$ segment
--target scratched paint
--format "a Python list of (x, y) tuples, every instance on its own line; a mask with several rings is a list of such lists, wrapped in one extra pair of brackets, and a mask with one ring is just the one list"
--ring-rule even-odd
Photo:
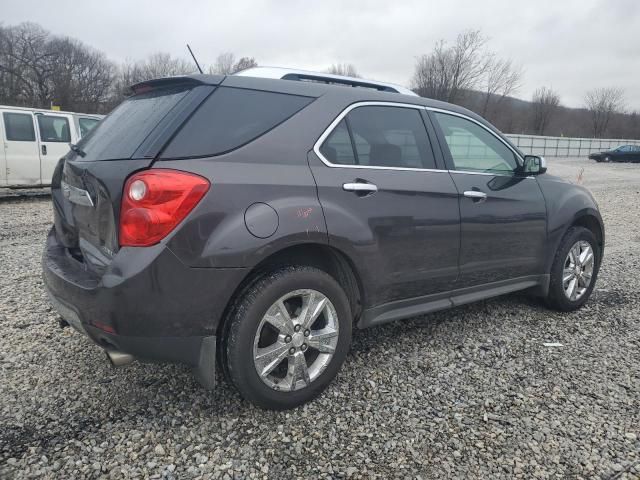
[(297, 217), (302, 218), (308, 218), (311, 214), (313, 210), (313, 208), (301, 208), (297, 210)]

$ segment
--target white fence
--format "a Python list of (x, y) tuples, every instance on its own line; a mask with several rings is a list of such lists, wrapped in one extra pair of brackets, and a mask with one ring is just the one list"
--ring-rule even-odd
[(528, 135), (506, 134), (506, 137), (510, 139), (523, 153), (551, 157), (572, 157), (587, 156), (591, 153), (604, 151), (622, 145), (640, 145), (640, 140), (610, 139), (574, 138), (562, 137), (536, 136)]

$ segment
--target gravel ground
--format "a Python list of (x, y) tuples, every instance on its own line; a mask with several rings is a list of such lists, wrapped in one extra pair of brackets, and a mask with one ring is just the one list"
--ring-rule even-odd
[(50, 196), (50, 190), (47, 186), (46, 188), (24, 188), (16, 189), (4, 188), (0, 188), (0, 203), (4, 203), (6, 201), (18, 200), (37, 199)]
[[(0, 211), (0, 478), (391, 478), (640, 478), (640, 313), (638, 297), (640, 258), (640, 165), (600, 164), (576, 159), (550, 160), (550, 172), (575, 179), (584, 166), (583, 180), (599, 201), (607, 228), (607, 249), (596, 292), (583, 310), (570, 314), (559, 314), (520, 294), (355, 333), (352, 350), (338, 378), (318, 400), (290, 412), (264, 412), (242, 401), (232, 387), (222, 380), (213, 395), (200, 389), (184, 366), (136, 364), (112, 371), (101, 350), (70, 329), (61, 330), (47, 302), (40, 275), (40, 256), (45, 234), (51, 222), (51, 207), (45, 199), (4, 201)], [(560, 342), (562, 347), (543, 346), (544, 342)]]

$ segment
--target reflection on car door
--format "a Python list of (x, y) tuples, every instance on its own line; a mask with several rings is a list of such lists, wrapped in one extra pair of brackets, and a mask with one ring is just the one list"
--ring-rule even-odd
[(444, 150), (444, 154), (459, 194), (461, 221), (460, 275), (458, 285), (462, 287), (543, 274), (544, 270), (546, 231), (546, 208), (544, 199), (535, 177), (517, 175), (518, 157), (503, 141), (482, 125), (465, 117), (443, 112), (430, 112)]
[(2, 120), (3, 126), (2, 130), (5, 165), (6, 184), (9, 186), (38, 185), (40, 181), (40, 163), (39, 150), (34, 123), (33, 113), (18, 110), (2, 109)]
[(319, 198), (325, 215), (331, 243), (357, 260), (357, 266), (369, 295), (365, 301), (368, 307), (451, 289), (457, 279), (459, 242), (459, 215), (456, 188), (443, 164), (438, 166), (419, 108), (403, 107), (389, 105), (354, 107), (343, 120), (338, 119), (330, 135), (322, 137), (308, 158), (318, 189)]
[(40, 183), (43, 185), (49, 185), (56, 165), (59, 159), (69, 151), (69, 143), (77, 143), (75, 132), (71, 129), (72, 119), (70, 115), (49, 113), (36, 113), (37, 122), (40, 142), (41, 174)]

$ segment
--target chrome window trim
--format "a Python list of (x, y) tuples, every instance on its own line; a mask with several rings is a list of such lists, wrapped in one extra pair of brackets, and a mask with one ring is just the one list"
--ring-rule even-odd
[(463, 118), (472, 122), (479, 126), (491, 134), (503, 144), (513, 152), (517, 159), (519, 159), (522, 165), (523, 160), (522, 156), (510, 145), (495, 132), (480, 122), (464, 114), (443, 109), (432, 107), (425, 107), (424, 106), (425, 110), (446, 114)]
[(316, 142), (313, 147), (314, 152), (326, 166), (333, 168), (351, 168), (360, 169), (383, 170), (408, 171), (438, 172), (440, 173), (449, 171), (445, 169), (434, 169), (403, 167), (374, 166), (364, 165), (352, 165), (334, 164), (324, 157), (320, 151), (320, 147), (337, 126), (344, 118), (348, 113), (356, 108), (366, 106), (379, 106), (409, 108), (420, 111), (426, 108), (421, 105), (383, 101), (366, 101), (352, 104), (345, 108), (333, 121), (325, 130)]
[[(523, 160), (520, 154), (494, 132), (478, 121), (466, 115), (448, 110), (420, 105), (385, 101), (365, 101), (363, 102), (357, 102), (346, 107), (330, 124), (324, 131), (315, 143), (313, 147), (313, 151), (326, 166), (333, 168), (340, 168), (382, 170), (434, 172), (441, 173), (456, 173), (476, 175), (513, 177), (515, 175), (509, 174), (469, 171), (464, 170), (434, 169), (403, 167), (371, 166), (367, 165), (352, 165), (334, 164), (324, 157), (320, 151), (320, 147), (337, 126), (346, 116), (350, 112), (356, 108), (364, 106), (382, 106), (408, 108), (430, 111), (439, 112), (456, 116), (466, 119), (478, 125), (490, 133), (511, 150), (518, 159)], [(534, 176), (527, 176), (522, 178), (534, 179)]]

